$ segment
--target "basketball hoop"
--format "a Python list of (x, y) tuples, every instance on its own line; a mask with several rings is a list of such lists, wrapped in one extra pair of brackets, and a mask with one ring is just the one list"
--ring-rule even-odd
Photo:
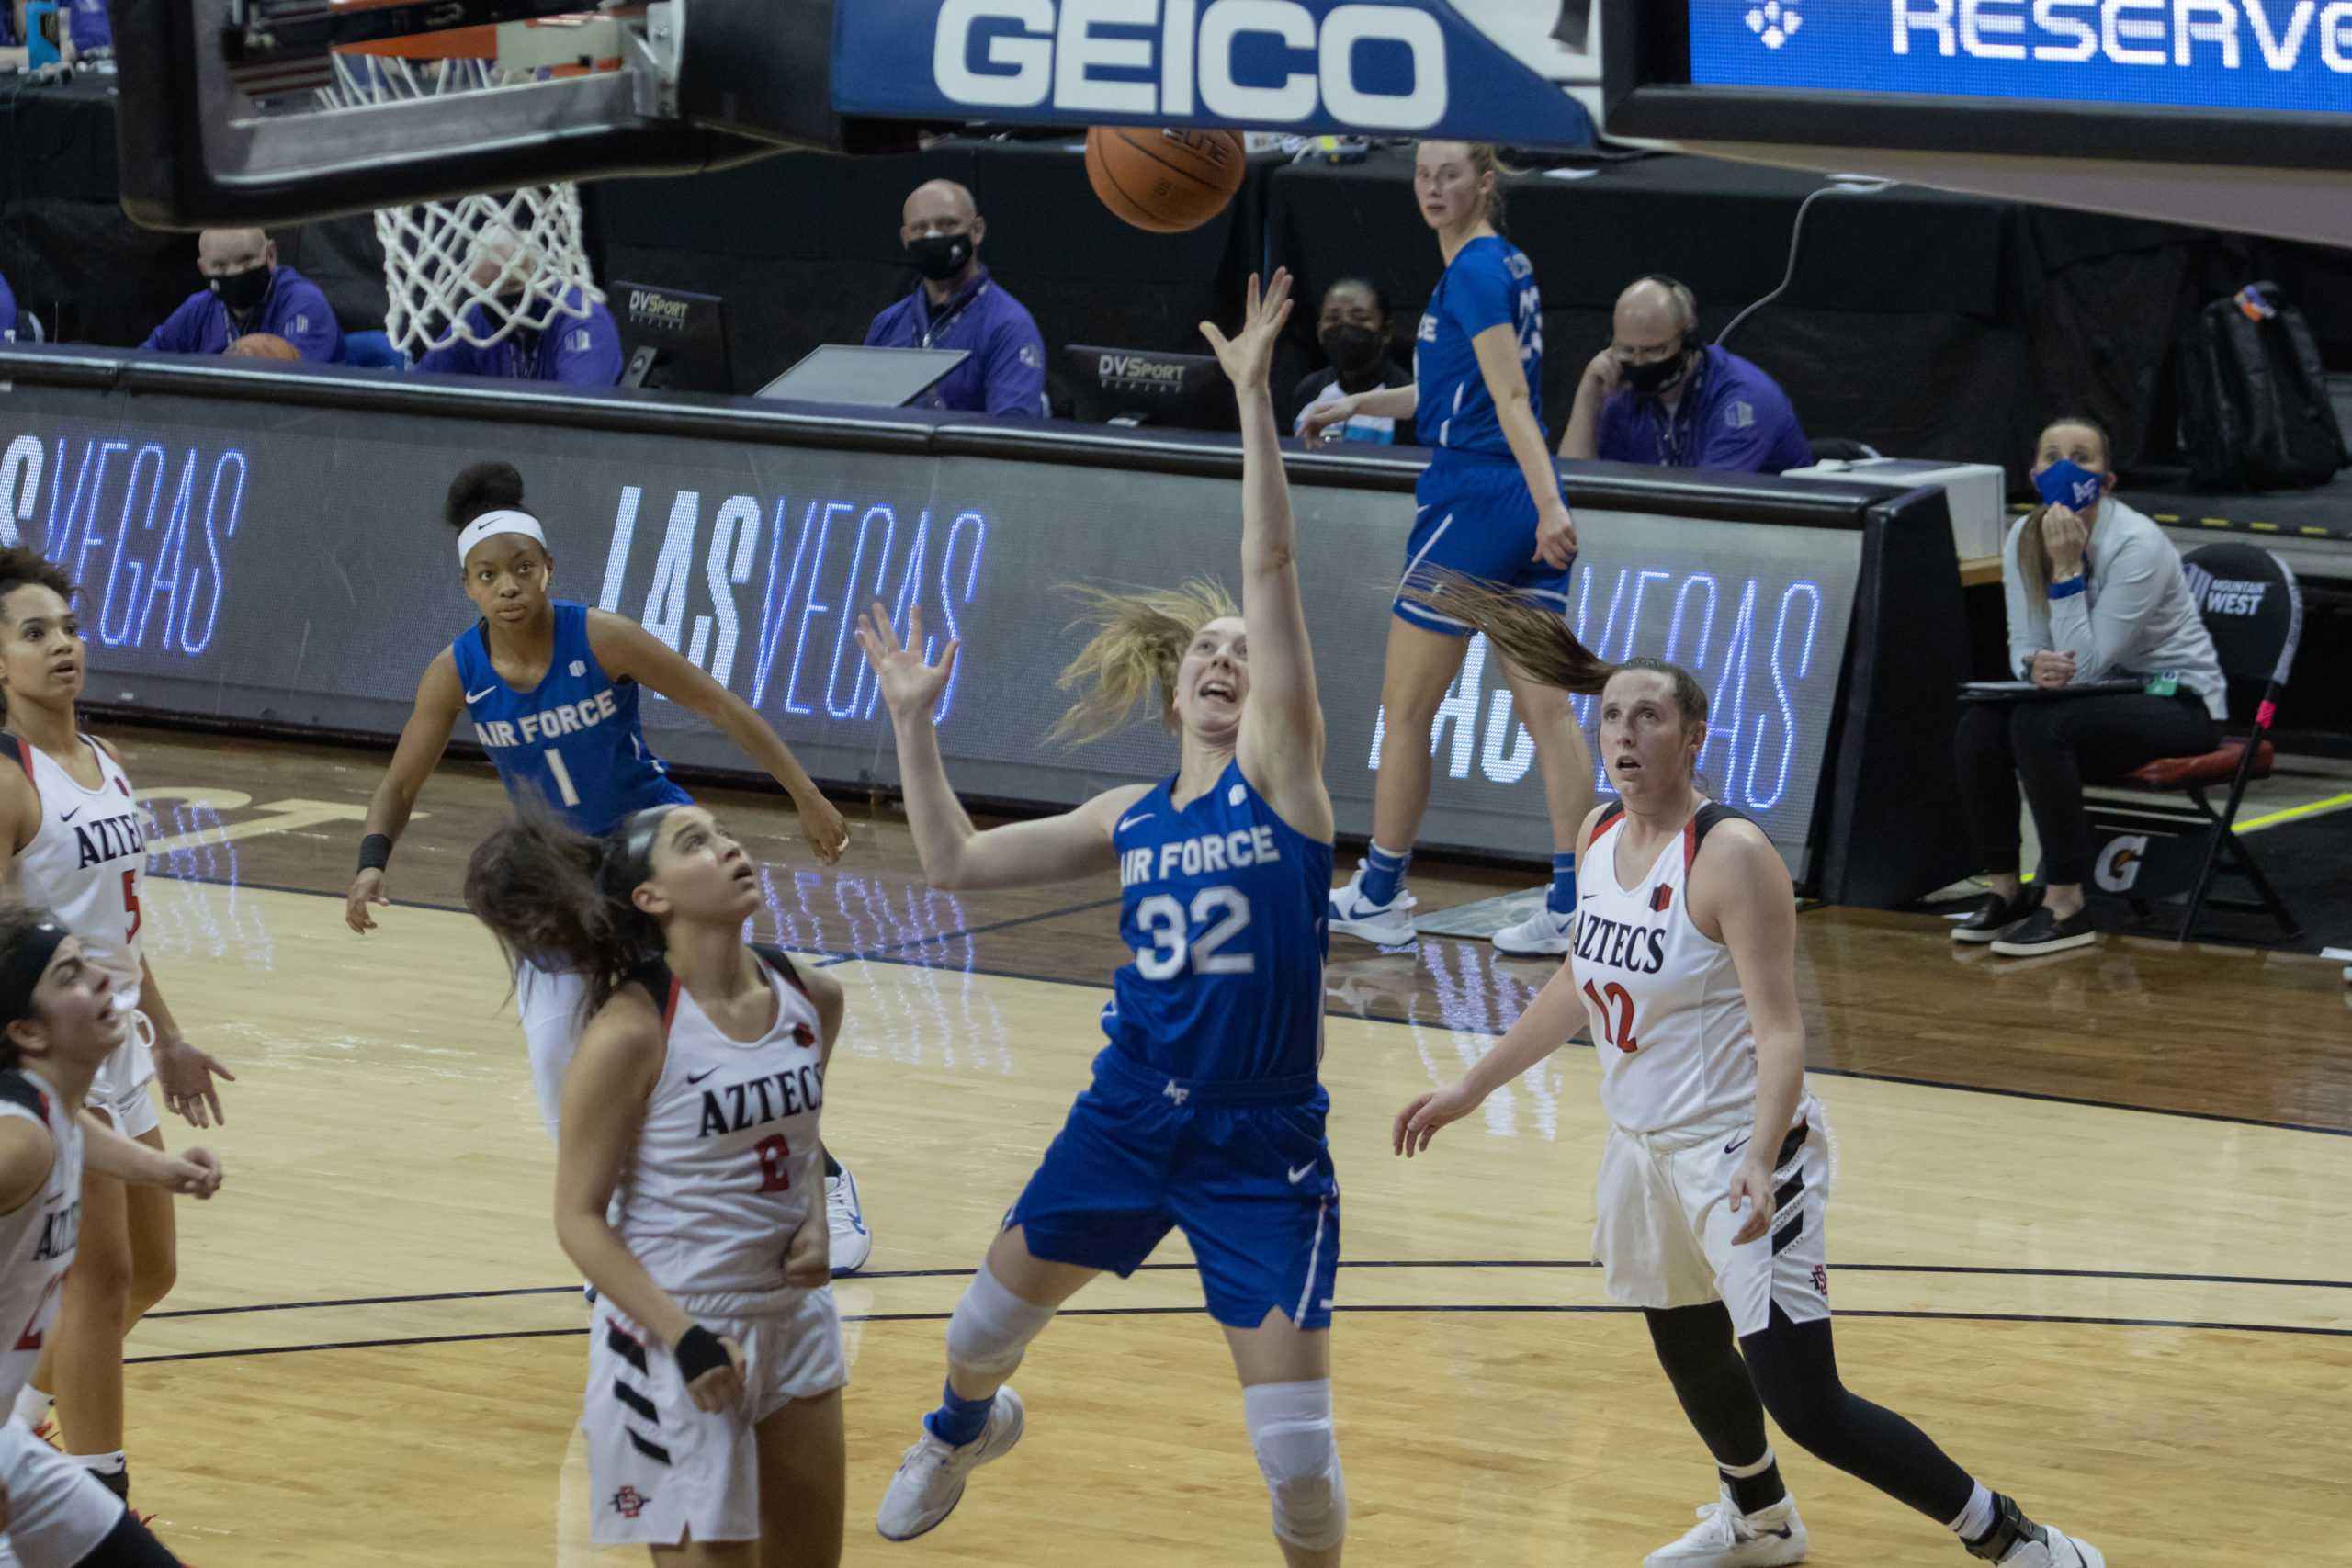
[[(592, 302), (603, 302), (584, 250), (582, 211), (576, 184), (564, 182), (378, 209), (374, 225), (385, 253), (388, 337), (413, 360), (458, 342), (488, 349), (522, 332), (544, 333), (561, 320), (585, 321)], [(617, 67), (618, 58), (597, 59), (606, 40), (594, 17), (525, 26), (488, 27), (340, 49), (332, 56), (334, 84), (317, 89), (319, 108), (328, 114), (501, 90), (541, 80)], [(541, 29), (566, 29), (560, 42), (541, 42)]]

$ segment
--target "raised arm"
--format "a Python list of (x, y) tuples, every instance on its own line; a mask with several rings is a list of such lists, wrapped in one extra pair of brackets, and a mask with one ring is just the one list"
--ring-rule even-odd
[[(2173, 547), (2157, 536), (2150, 539), (2131, 538), (2101, 563), (2097, 601), (2087, 592), (2082, 545), (2075, 544), (2069, 557), (2053, 542), (2048, 609), (2054, 649), (2074, 655), (2075, 683), (2111, 679), (2120, 672), (2145, 672), (2143, 662), (2154, 643), (2156, 627), (2154, 613), (2172, 578), (2181, 570)], [(2079, 538), (2086, 532), (2077, 523), (2072, 533)]]
[[(419, 794), (445, 751), (452, 728), (464, 709), (464, 693), (452, 651), (444, 648), (427, 666), (389, 767), (370, 802), (362, 839), (379, 835), (396, 844), (407, 824)], [(380, 868), (360, 869), (346, 894), (346, 924), (361, 934), (376, 928), (369, 906), (390, 903), (383, 889), (386, 873)]]
[(1273, 349), (1292, 308), (1289, 274), (1279, 268), (1262, 294), (1253, 275), (1242, 330), (1230, 341), (1211, 322), (1201, 325), (1237, 390), (1243, 441), (1241, 575), (1250, 683), (1238, 749), (1244, 772), (1267, 791), (1278, 810), (1303, 832), (1321, 839), (1332, 831), (1329, 800), (1321, 778), (1326, 733), (1300, 590), (1294, 514), (1274, 417), (1269, 374)]
[(926, 881), (942, 889), (981, 889), (1069, 881), (1111, 869), (1116, 862), (1112, 840), (1117, 818), (1150, 790), (1143, 784), (1120, 785), (1059, 816), (977, 830), (948, 781), (933, 716), (958, 658), (959, 641), (949, 638), (935, 663), (926, 661), (921, 610), (912, 610), (903, 644), (879, 602), (859, 623), (858, 637), (892, 718), (900, 766), (900, 787)]
[(837, 863), (848, 840), (848, 826), (839, 811), (826, 799), (788, 746), (751, 705), (633, 620), (594, 609), (587, 615), (591, 647), (601, 667), (612, 677), (633, 680), (707, 719), (777, 783), (794, 802), (813, 851), (824, 864)]

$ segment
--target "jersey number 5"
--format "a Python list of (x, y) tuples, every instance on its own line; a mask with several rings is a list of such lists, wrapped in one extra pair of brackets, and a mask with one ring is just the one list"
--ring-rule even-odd
[[(1640, 1046), (1634, 1033), (1634, 999), (1621, 984), (1611, 981), (1605, 987), (1605, 996), (1588, 979), (1582, 989), (1601, 1021), (1601, 1028), (1610, 1043), (1628, 1054), (1637, 1051)], [(1612, 1018), (1611, 1003), (1615, 1004), (1616, 1010)]]
[[(1161, 893), (1143, 899), (1136, 908), (1136, 922), (1153, 939), (1152, 948), (1136, 950), (1136, 972), (1152, 982), (1173, 978), (1184, 969), (1188, 954), (1194, 974), (1207, 976), (1254, 972), (1254, 954), (1218, 952), (1250, 923), (1251, 912), (1246, 896), (1233, 887), (1214, 886), (1203, 889), (1193, 897), (1188, 913), (1174, 897)], [(1188, 944), (1186, 939), (1192, 925), (1205, 925), (1222, 910), (1224, 918)]]
[(126, 912), (130, 918), (130, 924), (125, 939), (127, 942), (136, 939), (143, 923), (143, 915), (137, 895), (135, 881), (136, 870), (125, 870), (122, 874), (123, 896)]
[(791, 1153), (786, 1139), (780, 1134), (763, 1138), (755, 1147), (762, 1179), (758, 1190), (764, 1192), (787, 1190), (790, 1186), (787, 1164)]

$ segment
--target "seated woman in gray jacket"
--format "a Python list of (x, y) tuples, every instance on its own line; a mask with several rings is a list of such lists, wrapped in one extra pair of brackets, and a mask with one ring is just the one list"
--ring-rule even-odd
[[(2008, 649), (2018, 679), (2047, 688), (2132, 679), (2141, 690), (2059, 700), (1968, 704), (1955, 748), (1971, 841), (1993, 891), (1953, 931), (1955, 942), (1991, 942), (1996, 953), (2024, 956), (2086, 945), (2096, 939), (2082, 889), (2092, 854), (2082, 794), (2084, 783), (2113, 780), (2156, 758), (2199, 755), (2212, 749), (2227, 708), (2225, 681), (2174, 547), (2149, 518), (2116, 499), (2110, 438), (2096, 420), (2070, 415), (2049, 423), (2039, 438), (2032, 477), (2046, 503), (2013, 526), (2003, 548)], [(2039, 886), (2029, 894), (2019, 881), (2019, 784), (2039, 834), (2042, 857)]]

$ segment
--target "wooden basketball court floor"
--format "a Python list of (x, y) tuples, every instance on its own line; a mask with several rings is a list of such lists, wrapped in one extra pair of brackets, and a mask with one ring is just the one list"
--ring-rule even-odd
[[(1838, 1134), (1829, 1256), (1849, 1384), (1917, 1417), (1963, 1464), (2132, 1564), (2352, 1563), (2352, 1016), (2335, 964), (2127, 940), (2037, 963), (1955, 953), (1939, 921), (1818, 909), (1799, 923), (1815, 1082)], [(145, 924), (153, 966), (190, 1034), (232, 1065), (222, 1197), (183, 1206), (179, 1288), (132, 1337), (129, 1388), (135, 1498), (187, 1560), (203, 1566), (642, 1562), (585, 1545), (588, 1482), (573, 1428), (584, 1374), (584, 1307), (547, 1221), (550, 1165), (493, 947), (457, 905), (465, 854), (504, 810), (485, 768), (447, 766), (395, 859), (382, 931), (364, 941), (343, 928), (341, 896), (380, 753), (114, 729), (160, 824)], [(923, 886), (903, 827), (884, 811), (860, 820), (840, 873), (819, 874), (774, 797), (708, 795), (769, 867), (762, 934), (831, 965), (852, 998), (828, 1109), (827, 1138), (858, 1173), (877, 1246), (867, 1274), (838, 1285), (849, 1343), (849, 1562), (1185, 1565), (1275, 1561), (1227, 1360), (1177, 1239), (1135, 1279), (1092, 1289), (1037, 1343), (1020, 1375), (1029, 1434), (933, 1538), (889, 1547), (870, 1530), (877, 1495), (940, 1383), (944, 1314), (1085, 1074), (1116, 945), (1112, 884), (1027, 895), (950, 896)], [(1452, 1076), (1516, 1014), (1547, 970), (1449, 940), (1395, 956), (1341, 941), (1331, 963), (1326, 1074), (1346, 1211), (1334, 1358), (1355, 1563), (1628, 1564), (1684, 1529), (1715, 1484), (1633, 1316), (1608, 1305), (1588, 1257), (1591, 1177), (1602, 1133), (1592, 1052), (1575, 1043), (1408, 1165), (1388, 1154), (1389, 1117), (1408, 1094)], [(1821, 1565), (1964, 1562), (1935, 1526), (1784, 1447)], [(1487, 895), (1509, 879), (1421, 871), (1425, 908)]]

